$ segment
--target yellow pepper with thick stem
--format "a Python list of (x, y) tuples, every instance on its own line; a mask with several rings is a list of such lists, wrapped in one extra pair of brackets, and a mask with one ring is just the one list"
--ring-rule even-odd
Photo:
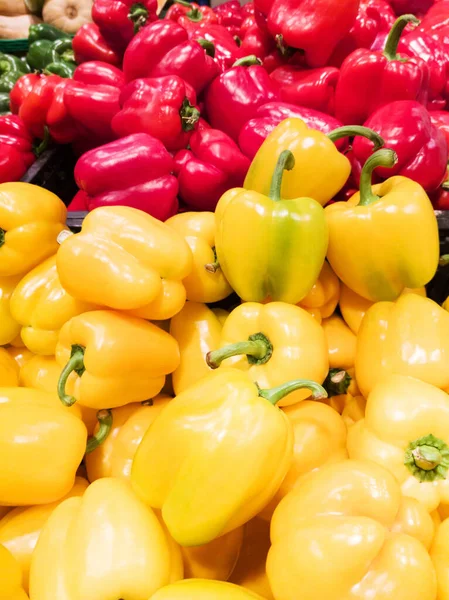
[(19, 385), (19, 367), (17, 363), (4, 348), (0, 348), (0, 387), (14, 387)]
[(25, 273), (48, 257), (55, 253), (58, 248), (57, 237), (60, 232), (65, 229), (66, 213), (66, 207), (58, 197), (49, 191), (38, 186), (20, 182), (0, 184), (0, 276), (13, 276)]
[(157, 590), (170, 582), (170, 552), (164, 532), (155, 514), (139, 500), (125, 481), (112, 478), (104, 478), (95, 482), (88, 487), (83, 496), (67, 499), (56, 508), (44, 526), (32, 557), (30, 577), (30, 600), (106, 600), (122, 598), (128, 600), (147, 600)]
[(20, 566), (14, 557), (4, 546), (0, 544), (0, 600), (28, 600), (28, 597), (22, 586), (22, 575)]
[(160, 590), (149, 599), (152, 600), (265, 600), (264, 598), (244, 588), (225, 582), (200, 579), (187, 579), (168, 586)]
[(393, 177), (371, 188), (372, 171), (377, 167), (393, 167), (398, 158), (393, 151), (385, 149), (377, 152), (368, 159), (363, 168), (360, 180), (360, 191), (346, 202), (337, 202), (325, 208), (329, 231), (329, 243), (327, 258), (338, 277), (352, 290), (372, 302), (396, 300), (405, 288), (416, 288), (427, 284), (435, 274), (439, 259), (439, 245), (438, 226), (431, 202), (423, 189), (418, 183), (401, 176)]
[(316, 383), (305, 380), (292, 381), (271, 390), (260, 389), (244, 372), (235, 369), (219, 369), (204, 378), (179, 395), (168, 404), (146, 433), (135, 455), (131, 476), (132, 484), (137, 493), (147, 504), (162, 511), (163, 518), (173, 538), (182, 546), (194, 546), (204, 544), (244, 524), (261, 511), (273, 497), (290, 467), (293, 448), (293, 439), (291, 423), (275, 404), (289, 393), (302, 388), (309, 388), (315, 397), (325, 396), (325, 390)]
[(62, 285), (70, 295), (79, 300), (121, 310), (128, 310), (139, 317), (155, 320), (165, 320), (179, 312), (185, 301), (185, 289), (181, 281), (190, 273), (192, 266), (192, 254), (184, 238), (171, 228), (148, 214), (134, 208), (121, 206), (98, 208), (89, 213), (83, 222), (81, 232), (70, 236), (62, 242), (57, 254), (57, 270)]
[[(322, 383), (327, 375), (329, 366), (326, 341), (323, 330), (313, 317), (300, 307), (281, 302), (262, 304), (248, 302), (242, 304), (232, 311), (226, 321), (222, 331), (221, 348), (210, 352), (206, 356), (207, 364), (213, 368), (218, 368), (222, 363), (224, 367), (233, 367), (248, 372), (252, 380), (262, 387), (274, 387), (290, 379), (299, 378), (309, 379)], [(279, 402), (279, 406), (294, 404), (310, 396), (310, 390), (300, 389)]]
[(225, 277), (216, 259), (215, 246), (216, 225), (214, 212), (186, 212), (175, 215), (164, 223), (171, 227), (184, 237), (191, 250), (193, 258), (192, 272), (182, 281), (186, 291), (187, 300), (203, 303), (213, 303), (224, 299), (232, 293), (232, 289)]
[[(157, 395), (164, 386), (166, 375), (174, 371), (179, 365), (179, 350), (177, 342), (167, 333), (155, 325), (142, 319), (113, 311), (93, 311), (74, 317), (62, 327), (56, 351), (56, 360), (63, 369), (58, 385), (59, 397), (67, 407), (78, 401), (83, 405), (92, 408), (111, 408), (134, 402), (144, 401)], [(65, 390), (65, 383), (72, 372), (76, 372), (79, 377), (75, 380), (73, 395), (68, 395)]]
[(443, 389), (449, 388), (449, 314), (432, 300), (413, 294), (402, 296), (394, 303), (387, 302), (377, 303), (368, 310), (363, 320), (357, 336), (356, 365), (357, 382), (362, 393), (366, 398), (379, 379), (394, 373), (415, 377)]
[(340, 295), (340, 283), (338, 278), (332, 270), (327, 261), (325, 261), (320, 274), (317, 280), (308, 294), (298, 305), (310, 312), (321, 323), (322, 319), (330, 317), (334, 312), (338, 304)]
[[(271, 526), (272, 546), (268, 554), (267, 569), (269, 580), (276, 600), (340, 600), (352, 598), (362, 600), (436, 600), (436, 577), (428, 552), (420, 540), (405, 533), (394, 531), (402, 505), (401, 489), (392, 474), (375, 463), (348, 460), (325, 467), (305, 480), (282, 500), (274, 514)], [(422, 533), (419, 527), (415, 532), (421, 537)], [(427, 529), (429, 521), (422, 525)]]
[(22, 276), (9, 277), (0, 277), (0, 345), (5, 345), (10, 343), (19, 335), (21, 327), (13, 317), (10, 310), (10, 298), (17, 284), (18, 284)]
[(432, 512), (441, 504), (449, 504), (449, 480), (447, 476), (449, 465), (449, 397), (445, 392), (420, 380), (400, 375), (392, 375), (381, 379), (370, 393), (367, 399), (365, 418), (354, 424), (348, 431), (347, 446), (350, 458), (377, 462), (393, 474), (401, 486), (403, 494), (418, 499)]
[(216, 207), (217, 230), (215, 244), (218, 262), (232, 288), (245, 301), (263, 302), (269, 300), (297, 304), (307, 296), (318, 278), (323, 265), (328, 243), (327, 225), (322, 207), (311, 198), (297, 196), (288, 200), (281, 199), (280, 191), (284, 170), (291, 170), (295, 163), (292, 153), (288, 149), (280, 155), (272, 176), (272, 186), (264, 195), (256, 191), (239, 188), (231, 189), (222, 196)]

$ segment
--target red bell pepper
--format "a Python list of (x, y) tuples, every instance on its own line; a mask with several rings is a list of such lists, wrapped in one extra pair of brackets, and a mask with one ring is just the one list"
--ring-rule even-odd
[(99, 61), (91, 61), (83, 63), (76, 68), (73, 77), (74, 80), (83, 83), (91, 85), (109, 85), (122, 89), (125, 84), (125, 80), (123, 72), (115, 66)]
[(34, 74), (28, 74), (21, 77), (17, 80), (13, 88), (10, 93), (10, 109), (13, 114), (18, 114), (20, 107), (25, 99), (31, 92), (36, 83), (44, 76), (33, 73)]
[[(268, 135), (284, 120), (291, 117), (302, 119), (310, 128), (321, 131), (326, 134), (342, 126), (342, 123), (333, 117), (315, 110), (307, 108), (303, 108), (290, 104), (278, 102), (272, 102), (261, 106), (257, 109), (255, 117), (247, 122), (241, 129), (238, 142), (242, 151), (251, 161)], [(347, 139), (341, 139), (336, 141), (336, 145), (339, 150), (344, 150), (347, 146)]]
[[(414, 101), (398, 101), (384, 106), (377, 111), (366, 121), (365, 125), (380, 134), (385, 141), (385, 147), (390, 148), (395, 151), (398, 157), (398, 161), (393, 168), (377, 168), (374, 176), (379, 179), (385, 179), (395, 175), (402, 175), (420, 183), (426, 191), (431, 192), (437, 189), (444, 180), (447, 172), (448, 146), (444, 135), (431, 121), (429, 113), (424, 106)], [(373, 146), (369, 140), (356, 137), (353, 145), (354, 157), (362, 166), (372, 153)]]
[(185, 23), (187, 20), (194, 23), (200, 22), (211, 23), (218, 23), (218, 19), (213, 9), (208, 6), (201, 6), (196, 3), (183, 0), (175, 0), (174, 4), (169, 8), (165, 18), (181, 24)]
[(288, 65), (276, 68), (270, 75), (273, 80), (277, 83), (279, 87), (280, 99), (284, 102), (314, 109), (329, 114), (334, 114), (335, 95), (335, 91), (339, 77), (339, 70), (334, 67), (326, 67), (308, 70)]
[(449, 54), (449, 0), (444, 0), (434, 4), (429, 10), (421, 22), (419, 29), (430, 35), (434, 39), (440, 42), (445, 48), (447, 53)]
[(176, 213), (178, 208), (177, 196), (178, 184), (176, 177), (171, 174), (174, 169), (173, 159), (160, 141), (144, 133), (137, 133), (89, 151), (78, 160), (74, 171), (76, 183), (85, 194), (88, 211), (100, 206), (124, 205), (142, 210), (161, 220), (165, 220)]
[(270, 31), (282, 45), (302, 50), (305, 54), (305, 61), (309, 67), (324, 67), (338, 43), (350, 30), (356, 19), (360, 0), (273, 0), (268, 15), (267, 23)]
[(81, 211), (83, 212), (88, 211), (88, 198), (87, 194), (83, 190), (79, 190), (75, 195), (70, 203), (67, 208), (67, 212), (76, 212)]
[(73, 38), (72, 45), (75, 56), (76, 63), (79, 64), (90, 61), (99, 61), (108, 63), (116, 66), (120, 66), (122, 61), (122, 52), (116, 48), (111, 46), (105, 39), (101, 33), (99, 27), (94, 23), (87, 23), (81, 27)]
[(242, 52), (235, 40), (228, 30), (221, 25), (217, 24), (201, 23), (192, 23), (188, 26), (184, 25), (187, 31), (189, 38), (194, 40), (203, 39), (210, 41), (214, 46), (215, 50), (214, 61), (218, 64), (221, 71), (229, 69), (237, 60), (243, 56)]
[(243, 155), (237, 145), (228, 135), (216, 129), (206, 129), (194, 133), (190, 139), (190, 150), (181, 150), (174, 156), (175, 166), (175, 173), (178, 177), (179, 189), (179, 196), (185, 203), (196, 210), (214, 211), (217, 203), (221, 196), (229, 189), (242, 186), (250, 164), (249, 159)]
[(405, 15), (397, 20), (387, 39), (384, 52), (374, 52), (364, 49), (359, 49), (348, 56), (341, 67), (340, 78), (337, 85), (335, 101), (335, 113), (338, 119), (347, 124), (362, 124), (375, 111), (381, 106), (397, 100), (417, 100), (423, 104), (427, 104), (429, 83), (429, 69), (424, 61), (416, 57), (404, 59), (397, 55), (397, 49), (401, 33), (408, 23), (418, 21), (411, 15)]
[(33, 152), (33, 141), (32, 136), (25, 125), (17, 115), (4, 115), (0, 117), (0, 183), (20, 180), (35, 160), (36, 156)]
[(176, 151), (186, 147), (199, 118), (200, 114), (196, 106), (196, 96), (194, 90), (178, 76), (168, 76), (154, 79), (137, 79), (130, 83), (123, 89), (120, 99), (121, 110), (115, 116), (112, 121), (112, 128), (118, 136), (123, 137), (135, 133), (143, 132), (151, 135), (162, 142), (169, 151)]
[(254, 55), (261, 60), (264, 61), (268, 55), (276, 49), (275, 43), (272, 37), (266, 29), (262, 29), (258, 24), (254, 23), (244, 34), (240, 48), (241, 53), (246, 56), (250, 55)]
[(449, 183), (447, 180), (437, 191), (430, 195), (430, 198), (432, 202), (433, 206), (435, 210), (449, 210)]
[(109, 41), (111, 45), (125, 48), (140, 28), (153, 21), (157, 20), (157, 0), (113, 0), (94, 0), (92, 8), (92, 19), (95, 22), (104, 38)]
[(19, 110), (19, 116), (32, 135), (40, 139), (45, 138), (45, 130), (47, 123), (48, 113), (54, 98), (56, 87), (61, 84), (65, 84), (64, 79), (56, 75), (52, 75), (48, 76), (42, 75), (37, 80), (32, 89), (24, 99)]
[(445, 136), (449, 149), (449, 112), (445, 111), (429, 111), (430, 116), (432, 124), (436, 126)]
[(413, 14), (419, 17), (424, 16), (428, 11), (433, 4), (434, 4), (435, 0), (390, 0), (390, 3), (393, 9), (398, 16), (405, 14)]
[(229, 0), (215, 7), (214, 11), (218, 19), (218, 23), (226, 28), (232, 36), (241, 37), (241, 29), (245, 16), (238, 0)]
[(256, 57), (247, 57), (236, 62), (234, 67), (222, 74), (213, 81), (207, 90), (205, 98), (206, 110), (211, 126), (227, 133), (236, 142), (241, 129), (248, 120), (255, 116), (257, 109), (268, 102), (279, 99), (279, 95), (275, 84), (270, 78), (265, 69), (258, 64)]
[(177, 23), (169, 20), (161, 20), (146, 27), (137, 34), (128, 47), (124, 56), (123, 66), (126, 82), (141, 78), (152, 78), (173, 75), (181, 77), (195, 89), (196, 93), (200, 93), (204, 88), (219, 72), (219, 67), (206, 52), (214, 53), (215, 49), (212, 43), (206, 40), (198, 41), (189, 41), (187, 31)]

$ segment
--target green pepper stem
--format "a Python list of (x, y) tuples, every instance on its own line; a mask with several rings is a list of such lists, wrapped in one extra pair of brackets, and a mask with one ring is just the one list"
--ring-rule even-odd
[(217, 258), (217, 255), (215, 245), (212, 249), (214, 254), (214, 262), (210, 263), (207, 263), (205, 266), (206, 271), (210, 272), (211, 273), (215, 273), (220, 267), (220, 265)]
[(406, 14), (399, 17), (393, 25), (390, 31), (386, 41), (383, 54), (389, 61), (401, 59), (397, 56), (397, 51), (402, 32), (410, 22), (418, 26), (420, 22), (413, 14)]
[(37, 158), (46, 150), (50, 141), (50, 138), (49, 129), (46, 125), (44, 128), (44, 137), (43, 139), (38, 146), (34, 148), (34, 153)]
[(137, 34), (141, 27), (142, 27), (146, 24), (148, 17), (148, 12), (146, 8), (142, 3), (136, 3), (131, 6), (130, 11), (127, 17), (133, 22), (134, 26), (134, 33)]
[(350, 137), (359, 136), (364, 137), (372, 141), (374, 145), (373, 152), (381, 148), (385, 145), (384, 139), (376, 132), (364, 126), (351, 125), (349, 126), (345, 126), (338, 128), (327, 134), (327, 137), (333, 142), (346, 137)]
[(254, 55), (249, 55), (236, 60), (232, 66), (233, 67), (241, 66), (245, 66), (262, 65), (262, 61), (257, 57)]
[(295, 165), (295, 160), (293, 155), (290, 150), (284, 150), (280, 155), (277, 162), (273, 175), (270, 189), (269, 196), (273, 201), (280, 201), (281, 197), (281, 188), (284, 169), (289, 171), (293, 169)]
[(214, 58), (215, 54), (215, 46), (211, 41), (204, 39), (201, 38), (196, 40), (202, 47), (205, 50), (206, 54), (213, 58)]
[(2, 247), (3, 246), (5, 242), (5, 238), (6, 232), (4, 229), (0, 228), (0, 247)]
[(199, 9), (197, 8), (192, 8), (191, 10), (187, 12), (185, 16), (191, 21), (194, 22), (199, 22), (203, 19), (203, 15)]
[(299, 379), (291, 381), (271, 389), (259, 389), (259, 395), (267, 400), (274, 405), (289, 394), (300, 389), (309, 389), (312, 393), (312, 397), (315, 399), (327, 398), (327, 392), (322, 386), (315, 382), (308, 380)]
[[(448, 265), (449, 265), (449, 254), (444, 254), (446, 255), (442, 255), (439, 260), (439, 266), (444, 267)], [(1, 242), (0, 244), (1, 246)]]
[[(295, 49), (292, 48), (286, 45), (282, 34), (277, 34), (275, 37), (276, 45), (277, 49), (283, 58), (291, 58), (295, 52)], [(297, 52), (301, 53), (301, 50), (297, 50)]]
[(191, 7), (191, 3), (185, 0), (174, 0), (176, 4), (178, 4), (185, 7)]
[(329, 398), (338, 395), (346, 394), (350, 384), (352, 380), (351, 376), (345, 370), (341, 369), (330, 369), (328, 374), (322, 386), (326, 389)]
[(264, 364), (272, 357), (273, 347), (269, 339), (264, 334), (259, 332), (250, 336), (247, 341), (238, 342), (224, 347), (214, 351), (208, 352), (206, 356), (206, 363), (210, 368), (215, 369), (221, 365), (222, 361), (234, 356), (246, 355), (250, 364)]
[(185, 98), (182, 105), (180, 112), (182, 127), (183, 131), (187, 132), (193, 130), (196, 124), (200, 117), (200, 111), (196, 108), (190, 104), (188, 98)]
[(86, 445), (86, 449), (85, 453), (88, 454), (92, 452), (96, 449), (106, 440), (110, 433), (112, 427), (113, 421), (113, 416), (111, 410), (107, 409), (97, 411), (97, 419), (99, 423), (99, 429), (93, 436), (89, 438)]
[(415, 477), (421, 482), (431, 482), (440, 479), (445, 479), (447, 475), (449, 467), (449, 447), (444, 441), (430, 434), (418, 439), (410, 443), (405, 453), (404, 464)]
[(65, 390), (67, 381), (72, 372), (76, 372), (80, 375), (84, 372), (85, 368), (84, 363), (84, 354), (85, 350), (82, 346), (74, 345), (72, 348), (70, 359), (62, 371), (58, 383), (57, 391), (60, 399), (63, 404), (68, 407), (72, 406), (76, 402), (76, 398), (67, 394)]
[(372, 191), (372, 175), (374, 170), (379, 167), (392, 168), (397, 162), (397, 155), (392, 149), (381, 149), (370, 156), (365, 163), (362, 170), (360, 178), (360, 197), (359, 206), (366, 206), (380, 199)]

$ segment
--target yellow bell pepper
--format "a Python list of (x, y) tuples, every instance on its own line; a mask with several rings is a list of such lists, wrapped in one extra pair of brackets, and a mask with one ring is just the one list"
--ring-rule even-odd
[(20, 566), (13, 556), (5, 547), (0, 544), (0, 600), (28, 600), (28, 597), (22, 586), (22, 575)]
[(354, 367), (356, 354), (356, 337), (341, 317), (334, 315), (322, 321), (322, 327), (324, 331), (327, 342), (329, 355), (329, 365), (331, 369), (335, 368), (340, 369), (347, 369)]
[(0, 348), (0, 387), (14, 387), (19, 385), (19, 367), (17, 363), (4, 348)]
[(173, 583), (180, 580), (184, 579), (184, 566), (181, 551), (181, 547), (173, 540), (162, 518), (160, 511), (155, 510), (154, 512), (164, 533), (168, 546), (170, 558), (169, 559), (169, 567), (170, 572), (169, 579), (169, 583)]
[(56, 508), (44, 526), (32, 557), (30, 577), (30, 598), (34, 600), (106, 600), (122, 598), (128, 600), (147, 600), (157, 590), (168, 583), (170, 578), (170, 554), (166, 538), (155, 514), (138, 499), (125, 481), (112, 478), (104, 478), (95, 482), (88, 487), (83, 496), (67, 499)]
[(412, 376), (443, 389), (449, 387), (449, 314), (432, 300), (413, 294), (407, 294), (399, 298), (395, 303), (385, 302), (375, 304), (367, 312), (364, 318), (357, 337), (356, 370), (357, 383), (363, 396), (367, 397), (379, 379), (393, 373)]
[(25, 364), (33, 357), (35, 356), (33, 353), (23, 346), (24, 347), (17, 347), (11, 346), (6, 349), (11, 358), (13, 358), (19, 367), (19, 369)]
[(145, 435), (134, 458), (131, 477), (133, 487), (147, 504), (162, 511), (163, 518), (173, 538), (182, 546), (195, 546), (207, 543), (247, 522), (264, 508), (273, 497), (290, 467), (293, 448), (293, 439), (291, 423), (275, 404), (289, 393), (302, 388), (309, 388), (315, 397), (325, 396), (325, 390), (316, 383), (304, 380), (296, 380), (270, 390), (262, 390), (243, 372), (236, 369), (220, 369), (207, 376), (173, 399), (155, 421)]
[(354, 135), (362, 135), (371, 139), (375, 144), (376, 149), (383, 145), (383, 140), (374, 132), (366, 128), (353, 126), (340, 128), (327, 135), (308, 127), (300, 118), (290, 118), (281, 122), (270, 134), (259, 149), (250, 167), (244, 183), (244, 187), (268, 195), (271, 181), (270, 176), (281, 153), (288, 148), (293, 154), (296, 165), (294, 169), (285, 175), (281, 190), (282, 198), (291, 199), (303, 196), (311, 197), (323, 206), (340, 191), (346, 182), (351, 172), (351, 165), (347, 157), (338, 151), (334, 144), (335, 140)]
[(229, 312), (222, 308), (213, 308), (212, 311), (215, 315), (219, 321), (222, 327), (223, 327), (225, 322), (229, 316)]
[(154, 420), (171, 399), (168, 395), (160, 395), (151, 400), (141, 403), (134, 403), (112, 409), (113, 423), (109, 437), (95, 450), (86, 456), (85, 461), (88, 477), (91, 482), (104, 477), (115, 477), (130, 480), (132, 463), (136, 451), (144, 435)]
[[(179, 364), (179, 351), (177, 343), (171, 336), (157, 326), (138, 318), (111, 311), (93, 311), (74, 317), (62, 327), (56, 351), (56, 360), (63, 369), (58, 386), (60, 399), (68, 407), (78, 400), (82, 405), (94, 408), (111, 408), (134, 402), (144, 401), (157, 395), (165, 384), (165, 375), (175, 370)], [(78, 376), (75, 382), (73, 395), (68, 395), (65, 390), (66, 381), (72, 372), (76, 372)]]
[(57, 268), (61, 283), (68, 293), (79, 300), (117, 309), (136, 311), (136, 315), (149, 319), (163, 320), (176, 314), (182, 307), (185, 301), (185, 289), (181, 281), (190, 273), (192, 266), (191, 252), (183, 237), (160, 221), (137, 209), (120, 206), (97, 208), (88, 214), (83, 223), (81, 232), (64, 239), (57, 253)]
[(340, 296), (340, 283), (338, 278), (332, 270), (327, 261), (325, 261), (320, 274), (317, 280), (308, 294), (298, 305), (309, 311), (313, 311), (314, 316), (319, 315), (319, 323), (323, 319), (330, 317), (334, 312), (338, 304)]
[[(327, 375), (329, 366), (326, 339), (323, 330), (313, 317), (300, 307), (280, 302), (261, 304), (248, 302), (242, 304), (232, 311), (227, 319), (222, 331), (221, 348), (208, 353), (206, 359), (209, 366), (216, 369), (221, 365), (240, 369), (249, 373), (250, 377), (262, 387), (274, 387), (290, 379), (299, 378), (309, 379), (322, 383)], [(279, 407), (296, 403), (310, 396), (310, 391), (306, 389), (289, 394), (284, 400), (279, 402)]]
[(180, 312), (170, 320), (170, 333), (179, 344), (180, 354), (180, 362), (179, 366), (172, 375), (173, 386), (175, 394), (179, 394), (211, 372), (205, 360), (205, 355), (209, 352), (217, 349), (220, 345), (222, 325), (216, 315), (204, 304), (196, 303), (188, 301)]
[(401, 485), (403, 494), (420, 500), (430, 512), (438, 508), (440, 503), (449, 504), (449, 482), (447, 475), (449, 462), (449, 396), (441, 390), (417, 379), (400, 375), (391, 375), (380, 380), (367, 399), (365, 418), (353, 425), (348, 432), (347, 445), (350, 458), (377, 462), (390, 471)]
[(60, 199), (49, 191), (37, 186), (20, 182), (13, 182), (0, 184), (0, 277), (24, 274), (48, 257), (55, 253), (58, 247), (57, 237), (60, 232), (65, 229), (66, 213), (66, 207)]
[(363, 396), (359, 395), (355, 396), (348, 395), (345, 402), (341, 413), (343, 420), (348, 428), (352, 426), (355, 423), (364, 418), (366, 410), (366, 400)]
[(419, 540), (406, 534), (393, 531), (401, 504), (401, 495), (398, 483), (390, 473), (375, 463), (347, 460), (324, 468), (309, 477), (282, 500), (275, 512), (271, 525), (272, 546), (268, 554), (267, 573), (276, 600), (340, 600), (352, 598), (367, 600), (436, 600), (436, 577), (428, 552)]
[(449, 600), (449, 525), (449, 519), (445, 519), (437, 530), (430, 554), (436, 571), (438, 586), (437, 600)]
[(74, 299), (62, 288), (58, 275), (56, 265), (56, 254), (46, 260), (31, 271), (18, 283), (10, 299), (10, 310), (13, 317), (22, 326), (21, 337), (27, 348), (36, 354), (47, 355), (54, 355), (60, 328), (70, 319), (79, 314), (95, 309), (94, 305)]
[(360, 191), (346, 202), (337, 202), (325, 208), (329, 231), (329, 243), (327, 257), (334, 271), (345, 284), (359, 295), (374, 302), (395, 300), (406, 287), (415, 288), (427, 284), (435, 274), (439, 259), (439, 245), (438, 226), (431, 202), (421, 186), (408, 178), (397, 176), (371, 188), (372, 171), (379, 166), (392, 167), (398, 159), (393, 151), (385, 149), (379, 151), (369, 158), (363, 168), (360, 181)]
[(279, 157), (272, 179), (272, 187), (263, 195), (257, 191), (239, 188), (231, 189), (222, 196), (216, 207), (217, 232), (215, 241), (218, 262), (231, 286), (244, 301), (262, 302), (267, 300), (288, 302), (296, 305), (307, 296), (318, 278), (324, 262), (328, 241), (327, 225), (322, 207), (312, 198), (295, 196), (287, 200), (281, 199), (280, 190), (284, 170), (291, 170), (295, 163), (292, 153), (286, 149)]
[(29, 589), (29, 574), (31, 563), (31, 558), (41, 531), (43, 527), (54, 510), (62, 501), (68, 498), (76, 496), (82, 496), (89, 484), (84, 478), (76, 477), (74, 486), (66, 496), (57, 502), (35, 506), (31, 506), (15, 508), (8, 513), (4, 518), (0, 520), (0, 543), (10, 551), (21, 566), (22, 574), (22, 585), (27, 593)]
[(0, 345), (5, 345), (11, 343), (19, 334), (21, 329), (20, 324), (12, 317), (10, 309), (10, 298), (16, 286), (22, 277), (20, 276), (8, 277), (0, 277)]
[(435, 533), (437, 529), (431, 516), (424, 505), (419, 501), (414, 498), (408, 497), (403, 497), (394, 523), (391, 529), (392, 531), (406, 534), (419, 540), (428, 551), (433, 541)]
[(193, 265), (191, 273), (182, 281), (186, 291), (187, 300), (202, 303), (213, 303), (224, 299), (232, 293), (232, 289), (225, 277), (216, 260), (215, 245), (216, 225), (214, 212), (186, 212), (175, 215), (164, 223), (171, 227), (184, 237), (191, 250), (193, 258)]
[(230, 583), (200, 579), (187, 579), (168, 586), (160, 590), (149, 599), (152, 600), (265, 600), (264, 598), (248, 590)]
[(51, 503), (58, 500), (68, 493), (73, 486), (76, 472), (86, 450), (87, 431), (81, 420), (57, 402), (56, 396), (37, 390), (26, 388), (1, 388), (0, 393), (0, 446), (3, 450), (0, 454), (0, 504), (16, 506)]

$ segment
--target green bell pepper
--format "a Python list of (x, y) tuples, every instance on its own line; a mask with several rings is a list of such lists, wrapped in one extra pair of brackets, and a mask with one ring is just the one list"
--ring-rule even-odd
[(45, 40), (54, 41), (60, 39), (66, 38), (70, 38), (70, 36), (52, 25), (44, 23), (38, 23), (30, 26), (28, 39), (31, 46), (35, 41), (45, 39)]
[(31, 71), (27, 63), (26, 63), (19, 58), (13, 55), (5, 54), (0, 52), (0, 78), (8, 73), (13, 72), (18, 72), (24, 74), (30, 73)]
[(72, 78), (77, 64), (60, 61), (51, 63), (44, 69), (43, 73), (47, 75), (57, 75), (64, 78)]
[(11, 113), (10, 108), (10, 94), (8, 93), (0, 93), (0, 115), (3, 115)]
[(27, 55), (27, 61), (31, 68), (38, 71), (42, 71), (46, 66), (49, 62), (47, 56), (47, 55), (51, 50), (53, 42), (45, 39), (41, 39), (36, 41), (30, 45)]
[(0, 77), (0, 93), (9, 93), (13, 88), (16, 82), (19, 78), (23, 76), (23, 73), (11, 71), (11, 72), (5, 74)]

